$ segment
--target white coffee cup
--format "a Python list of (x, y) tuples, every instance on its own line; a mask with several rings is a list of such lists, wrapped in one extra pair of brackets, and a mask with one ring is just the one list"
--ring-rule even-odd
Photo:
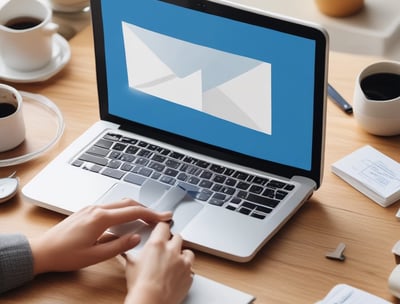
[[(361, 71), (356, 80), (353, 101), (353, 107), (354, 115), (359, 125), (368, 132), (375, 135), (390, 136), (400, 134), (400, 62), (394, 61), (381, 61), (372, 64), (366, 67)], [(384, 79), (382, 75), (395, 75), (390, 79)], [(381, 75), (378, 79), (377, 75)], [(369, 82), (366, 81), (368, 78)]]
[(14, 88), (10, 86), (4, 84), (0, 84), (0, 152), (8, 151), (18, 146), (24, 141), (25, 137), (25, 126), (22, 109), (23, 105), (23, 99), (20, 93)]
[(50, 62), (53, 54), (53, 37), (58, 29), (58, 25), (52, 22), (52, 11), (49, 6), (37, 0), (8, 0), (0, 9), (0, 55), (7, 66), (13, 69), (21, 71), (33, 71), (42, 68)]

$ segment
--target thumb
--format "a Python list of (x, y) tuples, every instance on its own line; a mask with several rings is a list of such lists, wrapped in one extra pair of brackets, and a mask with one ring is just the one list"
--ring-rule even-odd
[(141, 239), (139, 234), (126, 234), (122, 236), (109, 241), (101, 243), (96, 246), (97, 255), (102, 257), (104, 260), (122, 254), (127, 251), (133, 248), (139, 244)]

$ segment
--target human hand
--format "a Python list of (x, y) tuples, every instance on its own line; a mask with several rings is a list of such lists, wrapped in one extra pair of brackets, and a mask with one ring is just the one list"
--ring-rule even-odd
[(158, 223), (154, 229), (150, 237), (144, 246), (137, 255), (128, 255), (127, 260), (126, 273), (128, 293), (124, 304), (144, 303), (149, 304), (158, 304), (160, 303), (173, 304), (181, 303), (185, 297), (193, 281), (193, 274), (191, 270), (194, 260), (194, 255), (192, 251), (186, 249), (182, 251), (182, 238), (178, 234), (171, 237), (168, 223)]
[(154, 223), (170, 220), (172, 216), (171, 212), (158, 213), (142, 206), (138, 203), (129, 199), (125, 199), (120, 201), (108, 204), (87, 207), (73, 214), (38, 237), (30, 240), (31, 247), (34, 261), (34, 275), (45, 272), (62, 271), (73, 271), (97, 263), (115, 256), (124, 252), (136, 246), (140, 241), (140, 236), (136, 234), (128, 234), (124, 235), (119, 238), (115, 238), (107, 242), (98, 242), (106, 230), (112, 226), (135, 220), (140, 219), (148, 223)]

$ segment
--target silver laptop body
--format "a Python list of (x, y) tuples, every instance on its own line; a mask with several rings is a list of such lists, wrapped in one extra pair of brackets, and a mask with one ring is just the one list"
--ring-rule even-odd
[(98, 0), (91, 3), (94, 34), (100, 115), (101, 119), (91, 127), (52, 161), (23, 188), (23, 193), (33, 204), (68, 215), (88, 205), (131, 197), (151, 207), (172, 189), (179, 189), (185, 192), (173, 205), (174, 216), (173, 233), (180, 233), (189, 247), (234, 261), (246, 262), (252, 259), (263, 245), (289, 220), (321, 184), (323, 169), (327, 58), (327, 35), (319, 27), (225, 1), (139, 0)]

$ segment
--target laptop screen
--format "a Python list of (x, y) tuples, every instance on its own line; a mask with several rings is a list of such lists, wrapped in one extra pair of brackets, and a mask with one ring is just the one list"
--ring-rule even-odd
[[(323, 129), (325, 62), (325, 37), (318, 31), (312, 30), (307, 34), (307, 27), (298, 25), (291, 27), (291, 23), (245, 12), (210, 2), (188, 1), (176, 1), (182, 5), (156, 0), (101, 0), (101, 11), (94, 5), (94, 30), (102, 33), (102, 49), (104, 53), (100, 61), (103, 66), (99, 82), (99, 93), (106, 101), (101, 111), (112, 117), (144, 126), (215, 148), (258, 161), (296, 168), (302, 173), (320, 169)], [(101, 26), (96, 30), (96, 18)]]

